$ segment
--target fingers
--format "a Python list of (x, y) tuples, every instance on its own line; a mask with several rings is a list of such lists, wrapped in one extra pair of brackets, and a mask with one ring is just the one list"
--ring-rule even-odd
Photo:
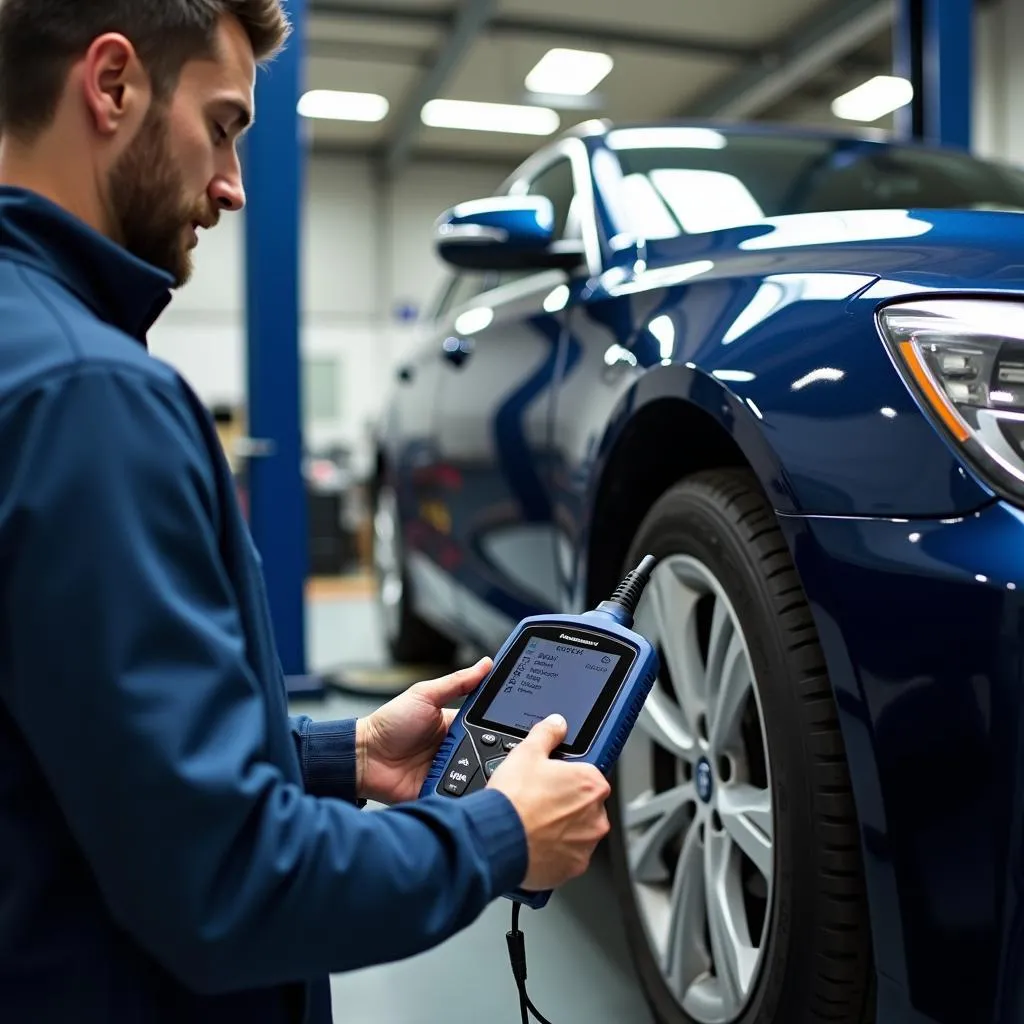
[(548, 717), (540, 722), (531, 729), (526, 738), (520, 746), (529, 745), (541, 747), (545, 754), (550, 754), (562, 742), (567, 732), (567, 723), (563, 716), (555, 714)]
[(418, 686), (420, 693), (434, 705), (439, 707), (472, 692), (486, 676), (492, 666), (491, 658), (484, 657), (472, 667), (464, 668), (440, 678), (421, 682)]

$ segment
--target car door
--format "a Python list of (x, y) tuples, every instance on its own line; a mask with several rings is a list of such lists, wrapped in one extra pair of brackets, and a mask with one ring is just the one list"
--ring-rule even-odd
[[(453, 572), (466, 634), (488, 650), (497, 649), (520, 618), (557, 607), (549, 468), (551, 406), (571, 275), (562, 270), (504, 273), (487, 283), (487, 289), (450, 309), (442, 333), (443, 367), (438, 391), (434, 436), (439, 458), (450, 478), (444, 510), (459, 559)], [(575, 170), (570, 155), (558, 146), (541, 157), (509, 186), (509, 192), (546, 195), (555, 207), (555, 239), (570, 240), (580, 233)]]
[(477, 273), (454, 276), (442, 287), (435, 309), (423, 321), (408, 353), (397, 361), (392, 400), (385, 404), (388, 418), (382, 431), (386, 439), (388, 470), (386, 483), (393, 488), (402, 530), (403, 560), (419, 617), (449, 634), (458, 632), (461, 620), (452, 579), (446, 570), (454, 564), (451, 539), (437, 508), (443, 508), (448, 482), (440, 462), (435, 436), (437, 399), (445, 364), (438, 332), (450, 310), (484, 288), (486, 275)]

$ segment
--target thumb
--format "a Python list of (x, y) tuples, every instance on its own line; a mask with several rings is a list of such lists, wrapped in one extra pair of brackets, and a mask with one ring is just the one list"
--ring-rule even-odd
[(462, 669), (440, 678), (419, 683), (420, 692), (433, 704), (438, 707), (471, 693), (480, 683), (491, 669), (492, 663), (490, 658), (483, 658), (473, 666)]
[(520, 746), (527, 745), (534, 747), (542, 748), (546, 754), (550, 754), (564, 740), (567, 730), (567, 723), (563, 716), (554, 713), (535, 725), (529, 732), (526, 738)]

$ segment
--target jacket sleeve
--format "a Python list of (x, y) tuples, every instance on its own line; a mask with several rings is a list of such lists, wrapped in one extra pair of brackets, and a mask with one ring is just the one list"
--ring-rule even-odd
[(0, 563), (5, 589), (5, 648), (0, 654), (0, 693), (33, 751), (115, 920), (158, 960), (194, 991), (217, 992), (303, 979), (406, 957), (434, 946), (474, 920), (490, 900), (520, 883), (526, 871), (526, 840), (519, 817), (504, 795), (488, 788), (457, 801), (437, 797), (367, 814), (340, 800), (314, 796), (286, 778), (267, 756), (270, 729), (287, 745), (289, 722), (268, 720), (261, 682), (251, 676), (232, 590), (219, 553), (220, 514), (210, 461), (198, 426), (177, 386), (136, 371), (86, 368), (50, 380), (0, 415), (18, 454), (11, 487), (0, 498)]
[(367, 801), (358, 798), (357, 787), (356, 720), (328, 721), (315, 721), (307, 716), (293, 716), (290, 721), (293, 736), (307, 792), (322, 796), (330, 796), (363, 806)]

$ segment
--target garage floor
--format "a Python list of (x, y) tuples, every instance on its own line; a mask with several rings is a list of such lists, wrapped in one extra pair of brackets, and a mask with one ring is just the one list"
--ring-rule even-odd
[[(510, 923), (511, 903), (499, 899), (471, 927), (437, 949), (402, 962), (334, 977), (332, 984), (336, 1024), (479, 1024), (518, 1024), (521, 1020), (504, 937)], [(562, 889), (542, 912), (524, 911), (521, 917), (528, 957), (528, 989), (535, 1006), (554, 1024), (650, 1024), (651, 1018), (638, 991), (612, 899), (606, 863), (598, 857), (587, 875)], [(347, 666), (363, 668), (383, 665), (372, 601), (360, 585), (312, 587), (308, 619), (310, 669), (324, 672)], [(333, 693), (323, 702), (295, 702), (292, 710), (318, 718), (352, 717), (368, 713), (388, 697)]]

